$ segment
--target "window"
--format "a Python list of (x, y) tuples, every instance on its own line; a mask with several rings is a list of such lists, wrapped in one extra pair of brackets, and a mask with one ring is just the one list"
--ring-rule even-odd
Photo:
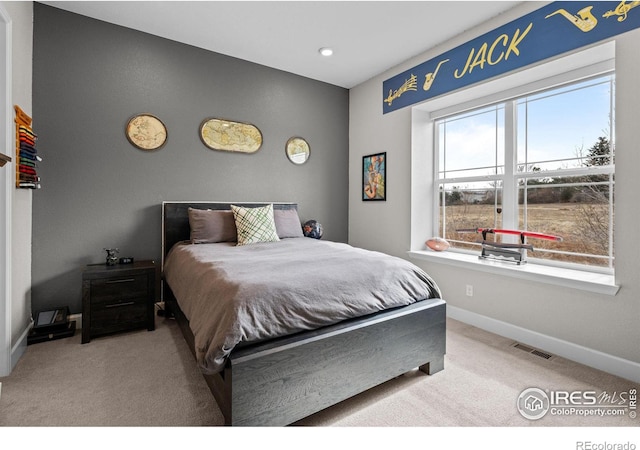
[[(529, 262), (564, 265), (580, 264), (594, 270), (612, 271), (614, 266), (613, 228), (614, 222), (614, 73), (608, 74), (530, 93), (476, 109), (450, 114), (435, 120), (435, 189), (439, 235), (447, 239), (454, 249), (480, 251), (479, 234), (459, 231), (478, 228), (496, 228), (525, 230), (561, 236), (563, 242), (535, 239), (527, 241), (535, 248), (526, 255)], [(512, 244), (517, 237), (497, 234), (491, 239)]]

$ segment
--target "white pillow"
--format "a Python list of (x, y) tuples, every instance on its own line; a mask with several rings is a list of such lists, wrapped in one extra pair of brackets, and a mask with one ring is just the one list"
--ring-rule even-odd
[(275, 224), (273, 210), (273, 204), (256, 208), (247, 208), (235, 205), (231, 205), (231, 209), (234, 215), (237, 232), (237, 246), (246, 245), (262, 242), (275, 242), (280, 240), (278, 236)]

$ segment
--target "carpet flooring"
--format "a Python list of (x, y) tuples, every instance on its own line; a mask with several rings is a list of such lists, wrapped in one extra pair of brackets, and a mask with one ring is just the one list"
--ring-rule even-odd
[[(88, 344), (80, 344), (80, 332), (69, 338), (30, 345), (10, 376), (0, 379), (0, 427), (182, 427), (223, 425), (223, 417), (198, 370), (177, 325), (173, 320), (156, 317), (156, 331), (143, 330), (92, 339)], [(418, 371), (413, 371), (296, 423), (297, 428), (318, 427), (512, 427), (639, 427), (640, 419), (630, 417), (629, 407), (623, 415), (587, 416), (578, 413), (548, 414), (538, 420), (530, 420), (522, 416), (516, 407), (519, 395), (527, 388), (536, 387), (545, 391), (594, 391), (599, 395), (609, 395), (609, 405), (622, 400), (637, 384), (556, 356), (546, 359), (514, 347), (512, 341), (448, 318), (447, 325), (447, 351), (444, 371), (428, 376)]]

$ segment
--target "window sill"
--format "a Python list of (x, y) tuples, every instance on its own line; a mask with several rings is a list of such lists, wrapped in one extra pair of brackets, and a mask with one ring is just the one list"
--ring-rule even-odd
[(577, 289), (608, 295), (615, 296), (620, 287), (616, 283), (613, 275), (533, 264), (519, 265), (481, 259), (476, 255), (453, 252), (413, 251), (408, 251), (409, 256), (413, 258), (475, 270), (506, 276)]

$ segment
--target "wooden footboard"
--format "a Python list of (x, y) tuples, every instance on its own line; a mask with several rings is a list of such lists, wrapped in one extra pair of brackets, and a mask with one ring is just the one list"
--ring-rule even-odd
[[(233, 351), (223, 372), (213, 375), (205, 375), (205, 379), (219, 406), (228, 425), (255, 426), (278, 426), (290, 424), (418, 367), (429, 375), (442, 370), (444, 366), (446, 319), (446, 303), (440, 299), (428, 299), (409, 306), (339, 323), (335, 325), (258, 344), (241, 346)], [(166, 287), (165, 306), (176, 316), (186, 340), (193, 350), (193, 336), (184, 316)]]

